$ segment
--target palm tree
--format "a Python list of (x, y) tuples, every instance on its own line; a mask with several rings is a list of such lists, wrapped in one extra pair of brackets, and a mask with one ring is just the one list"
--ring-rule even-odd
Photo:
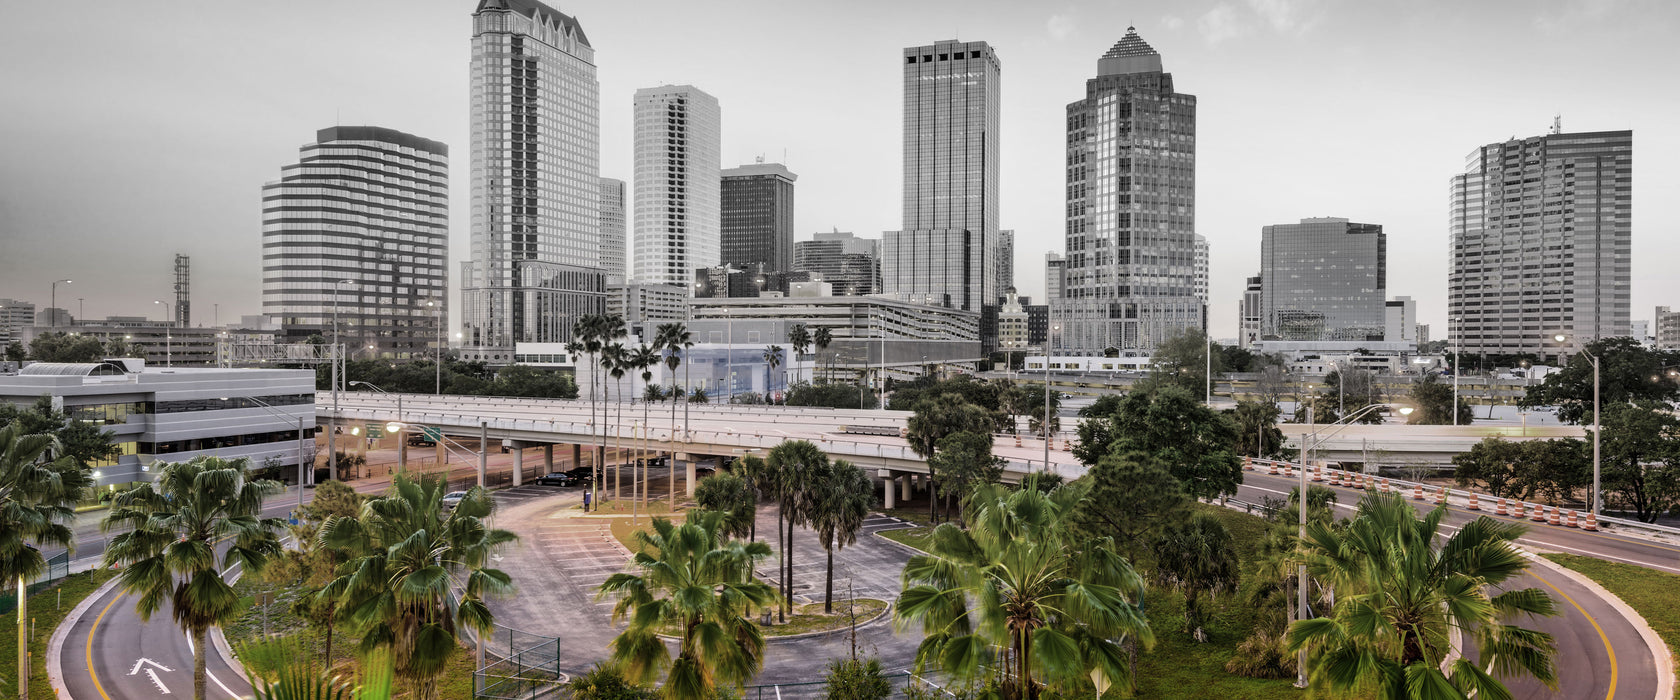
[(1309, 522), (1303, 545), (1309, 572), (1337, 592), (1329, 616), (1294, 622), (1288, 632), (1290, 651), (1308, 650), (1312, 686), (1338, 693), (1355, 690), (1385, 698), (1511, 697), (1501, 681), (1471, 658), (1460, 657), (1443, 669), (1455, 630), (1472, 636), (1491, 672), (1501, 678), (1528, 675), (1556, 689), (1555, 648), (1551, 635), (1506, 623), (1520, 616), (1555, 615), (1552, 599), (1541, 589), (1502, 590), (1504, 585), (1527, 569), (1527, 562), (1512, 543), (1525, 531), (1521, 525), (1480, 517), (1444, 538), (1439, 528), (1447, 509), (1439, 507), (1420, 517), (1400, 495), (1369, 493), (1361, 500), (1357, 515), (1341, 529), (1324, 522)]
[[(665, 364), (671, 373), (672, 387), (672, 397), (670, 430), (674, 448), (675, 442), (675, 418), (677, 401), (680, 391), (677, 381), (676, 369), (685, 361), (681, 354), (693, 345), (689, 331), (680, 323), (665, 323), (658, 326), (655, 335), (654, 346), (665, 353)], [(674, 512), (676, 505), (675, 475), (676, 471), (676, 460), (674, 449), (669, 466), (670, 506)]]
[(796, 324), (788, 330), (787, 340), (794, 352), (794, 362), (811, 347), (812, 338), (809, 330), (805, 324)]
[[(775, 474), (764, 460), (756, 455), (748, 454), (735, 463), (733, 471), (746, 481), (753, 490), (755, 503), (768, 493), (775, 493), (776, 487)], [(749, 541), (756, 541), (756, 516), (752, 522), (749, 534)], [(778, 526), (778, 538), (781, 530)]]
[(1040, 677), (1070, 689), (1089, 675), (1100, 691), (1113, 681), (1131, 682), (1125, 644), (1135, 641), (1152, 648), (1154, 638), (1140, 604), (1144, 590), (1143, 580), (1117, 552), (1111, 539), (1073, 533), (1065, 521), (1086, 490), (1083, 484), (1065, 484), (1045, 492), (1033, 487), (1013, 491), (990, 483), (979, 488), (970, 500), (967, 531), (947, 522), (934, 530), (930, 554), (911, 557), (902, 574), (904, 585), (895, 614), (900, 623), (921, 622), (925, 638), (918, 651), (918, 666), (934, 663), (958, 679), (972, 679), (994, 673), (1001, 677), (1005, 697), (1027, 700), (1038, 696)]
[(622, 384), (622, 379), (630, 368), (627, 348), (620, 342), (613, 342), (602, 349), (601, 362), (603, 370), (611, 376), (619, 391), (618, 401), (612, 403), (616, 411), (616, 417), (614, 421), (614, 448), (617, 455), (613, 471), (614, 481), (612, 495), (614, 500), (618, 500), (621, 484), (620, 479), (623, 461), (622, 432), (622, 409), (624, 388)]
[(704, 388), (699, 387), (695, 387), (689, 394), (685, 401), (692, 403), (706, 404), (709, 403), (709, 397)]
[[(606, 352), (605, 347), (610, 344), (616, 344), (622, 348), (622, 339), (627, 338), (627, 330), (623, 317), (618, 315), (601, 315), (599, 323), (602, 342), (602, 353)], [(606, 427), (608, 406), (604, 401), (602, 413), (603, 430), (601, 440), (601, 448), (604, 458), (607, 440)], [(598, 496), (605, 488), (605, 460), (602, 459), (603, 468), (600, 473), (599, 488), (595, 492)], [(604, 385), (609, 369), (603, 364), (602, 369), (602, 379)]]
[[(833, 338), (831, 329), (826, 326), (821, 326), (816, 329), (812, 337), (813, 341), (819, 361), (823, 352), (827, 349), (832, 342)], [(829, 373), (825, 372), (825, 381), (833, 381)], [(832, 371), (832, 361), (828, 367)]]
[[(989, 434), (992, 421), (986, 409), (968, 402), (959, 394), (945, 393), (938, 396), (923, 398), (916, 402), (913, 414), (907, 422), (907, 440), (915, 453), (928, 461), (935, 455), (939, 442), (949, 435), (961, 432)], [(937, 490), (929, 488), (929, 512), (930, 522), (934, 520), (937, 500), (933, 495)], [(939, 476), (933, 461), (929, 461), (929, 479), (937, 483)]]
[(783, 541), (784, 563), (781, 579), (783, 598), (780, 613), (785, 616), (792, 604), (793, 542), (795, 527), (809, 520), (819, 478), (830, 466), (828, 455), (811, 442), (803, 440), (787, 440), (772, 448), (768, 454), (767, 467), (780, 507), (780, 516), (786, 525), (786, 537)]
[[(661, 695), (668, 700), (704, 700), (715, 696), (720, 685), (740, 688), (762, 668), (765, 640), (750, 618), (755, 610), (771, 604), (774, 594), (768, 585), (753, 578), (756, 562), (771, 555), (768, 544), (727, 541), (722, 532), (723, 514), (707, 511), (691, 511), (680, 527), (663, 518), (654, 519), (654, 532), (638, 531), (634, 534), (641, 547), (633, 560), (640, 573), (616, 573), (601, 585), (598, 597), (620, 596), (613, 610), (614, 623), (628, 618), (628, 626), (612, 643), (612, 658), (634, 682), (650, 683), (668, 668)], [(664, 630), (679, 636), (678, 655), (673, 662), (664, 642), (657, 636)]]
[[(630, 353), (629, 364), (641, 372), (641, 376), (647, 389), (658, 390), (658, 386), (652, 383), (653, 368), (661, 362), (657, 348), (643, 343)], [(647, 456), (636, 461), (641, 472), (640, 481), (633, 483), (632, 496), (633, 502), (637, 497), (637, 484), (639, 483), (641, 503), (641, 508), (646, 510), (647, 476)], [(643, 431), (644, 439), (649, 423), (649, 402), (644, 398), (644, 410)], [(637, 478), (633, 468), (633, 481)]]
[[(781, 365), (784, 355), (784, 351), (782, 347), (778, 345), (771, 345), (764, 350), (763, 357), (767, 367), (766, 398), (772, 396), (773, 380), (773, 376), (775, 369)], [(775, 403), (772, 401), (766, 401), (769, 403)]]
[[(272, 482), (250, 481), (247, 460), (205, 456), (157, 467), (157, 479), (116, 495), (101, 530), (128, 529), (114, 536), (104, 554), (104, 565), (121, 565), (120, 583), (125, 592), (137, 595), (136, 610), (144, 621), (167, 604), (175, 621), (194, 643), (194, 698), (206, 698), (206, 637), (209, 629), (232, 621), (243, 611), (238, 593), (222, 577), (222, 571), (236, 563), (253, 576), (282, 551), (276, 534), (284, 526), (278, 518), (260, 518), (264, 496), (272, 490)], [(232, 542), (219, 559), (214, 552), (224, 538)]]
[[(40, 552), (40, 546), (74, 547), (74, 535), (68, 524), (73, 520), (75, 506), (92, 482), (85, 471), (70, 457), (47, 460), (54, 454), (63, 452), (58, 441), (52, 434), (24, 434), (24, 426), (15, 422), (0, 428), (0, 581), (16, 581), (18, 586), (18, 620), (27, 620), (28, 580), (40, 574), (47, 566)], [(20, 655), (18, 678), (27, 679), (30, 672), (27, 655)], [(19, 649), (27, 649), (26, 640), (20, 639)]]
[(756, 519), (757, 494), (751, 483), (746, 479), (730, 473), (722, 473), (701, 481), (696, 490), (696, 504), (702, 509), (724, 513), (725, 518), (722, 524), (723, 534), (728, 537), (737, 538), (751, 533)]
[[(412, 684), (419, 700), (436, 700), (438, 679), (456, 649), (464, 626), (483, 634), (491, 630), (495, 618), (484, 602), (485, 596), (512, 590), (511, 578), (503, 572), (486, 566), (500, 546), (518, 539), (511, 531), (489, 528), (485, 522), (495, 505), (483, 487), (475, 487), (450, 511), (441, 507), (448, 483), (439, 476), (424, 476), (417, 480), (399, 473), (386, 495), (366, 502), (357, 518), (333, 517), (321, 527), (320, 544), (349, 552), (350, 560), (337, 568), (338, 577), (318, 594), (324, 598), (337, 598), (350, 623), (366, 630), (361, 643), (363, 653), (389, 648), (396, 675)], [(460, 591), (459, 603), (451, 604), (451, 589)]]
[(863, 470), (844, 460), (837, 460), (819, 475), (812, 487), (810, 520), (827, 554), (824, 614), (833, 614), (834, 555), (836, 550), (855, 543), (864, 521), (867, 517), (874, 493), (873, 483)]
[[(600, 336), (604, 319), (601, 315), (590, 314), (579, 317), (574, 323), (572, 344), (568, 346), (576, 354), (580, 353), (590, 355), (597, 353), (602, 345)], [(600, 385), (595, 379), (595, 366), (593, 360), (589, 363), (590, 391), (590, 421), (593, 426), (605, 430), (604, 420), (599, 423), (595, 423), (596, 392)], [(598, 471), (604, 451), (604, 445), (592, 461)], [(593, 477), (589, 488), (593, 489)], [(582, 362), (573, 364), (581, 366)]]
[(1206, 512), (1197, 512), (1186, 521), (1169, 525), (1156, 539), (1152, 547), (1156, 563), (1155, 578), (1162, 584), (1181, 590), (1185, 596), (1186, 625), (1196, 639), (1203, 639), (1201, 632), (1204, 619), (1201, 609), (1201, 596), (1236, 590), (1240, 579), (1239, 565), (1231, 535), (1219, 519)]

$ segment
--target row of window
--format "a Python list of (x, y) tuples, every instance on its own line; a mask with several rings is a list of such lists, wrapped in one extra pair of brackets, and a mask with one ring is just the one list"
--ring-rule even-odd
[(314, 404), (314, 393), (302, 394), (274, 395), (255, 397), (238, 397), (156, 402), (148, 401), (66, 406), (65, 411), (71, 419), (98, 424), (125, 424), (132, 415), (161, 414), (260, 407), (259, 400), (273, 407)]
[[(138, 442), (138, 452), (142, 454), (159, 455), (187, 452), (286, 442), (299, 440), (297, 431), (278, 431), (272, 432), (200, 438), (166, 442)], [(303, 432), (304, 441), (314, 438), (314, 427), (307, 427)]]

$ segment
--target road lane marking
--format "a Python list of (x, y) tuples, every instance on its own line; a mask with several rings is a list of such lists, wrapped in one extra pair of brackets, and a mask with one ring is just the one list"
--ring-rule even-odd
[[(230, 700), (242, 700), (243, 696), (233, 691), (215, 676), (215, 674), (208, 669), (208, 664), (206, 664), (206, 676), (225, 692), (229, 694)], [(183, 635), (186, 639), (190, 654), (194, 654), (196, 659), (196, 649), (190, 636), (183, 632)], [(208, 662), (208, 649), (205, 656)]]
[(1606, 633), (1594, 617), (1586, 612), (1583, 607), (1571, 597), (1549, 581), (1530, 570), (1529, 574), (1560, 595), (1587, 619), (1598, 634), (1606, 650), (1610, 665), (1610, 688), (1604, 700), (1614, 700), (1619, 671), (1616, 655)]
[(163, 684), (157, 675), (155, 670), (149, 668), (144, 670), (152, 681), (158, 688), (161, 694), (166, 695), (171, 694), (170, 690)]
[(85, 659), (90, 677), (98, 693), (103, 700), (110, 700), (109, 696), (104, 690), (95, 671), (92, 656), (92, 643), (98, 628), (104, 617), (115, 604), (126, 595), (120, 592), (115, 597), (101, 612), (96, 618), (88, 633), (85, 651)]
[(157, 668), (167, 672), (174, 671), (168, 667), (147, 658), (143, 657), (137, 660), (129, 675), (138, 675), (145, 664), (151, 664)]

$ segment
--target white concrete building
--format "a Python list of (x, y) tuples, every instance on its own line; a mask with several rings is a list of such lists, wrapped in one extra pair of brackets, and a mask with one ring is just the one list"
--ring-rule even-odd
[(688, 285), (695, 269), (719, 265), (721, 253), (721, 112), (717, 99), (692, 85), (668, 85), (637, 90), (634, 97), (633, 280), (639, 283)]

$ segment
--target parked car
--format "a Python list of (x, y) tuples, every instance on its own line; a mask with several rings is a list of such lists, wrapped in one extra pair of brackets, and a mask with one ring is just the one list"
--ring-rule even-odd
[(447, 509), (452, 509), (458, 505), (467, 495), (467, 491), (454, 491), (446, 494), (441, 500), (442, 506)]
[(591, 467), (584, 466), (580, 466), (563, 472), (579, 481), (585, 481), (591, 478), (593, 474)]
[(532, 483), (537, 485), (566, 487), (575, 485), (582, 480), (566, 472), (554, 472), (533, 479)]

